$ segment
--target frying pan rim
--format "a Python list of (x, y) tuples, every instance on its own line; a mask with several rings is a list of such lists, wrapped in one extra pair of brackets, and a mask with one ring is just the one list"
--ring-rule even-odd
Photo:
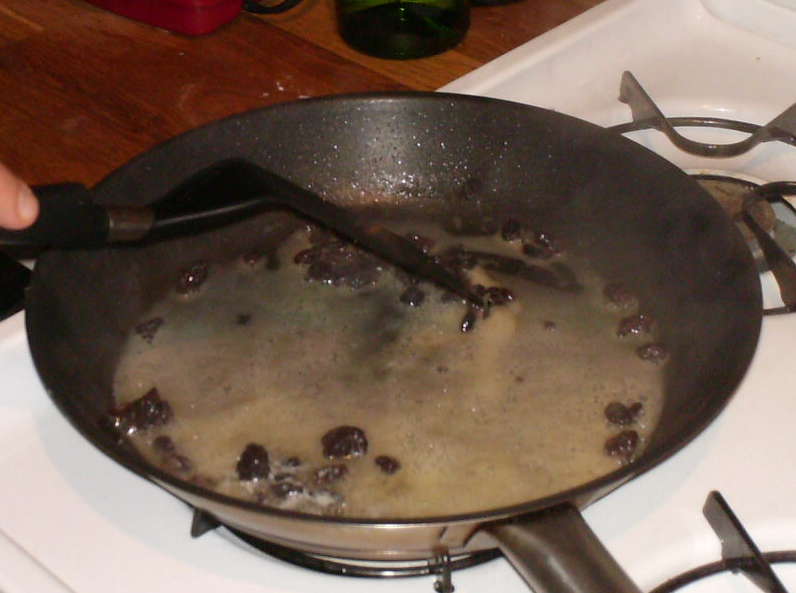
[[(448, 525), (459, 523), (485, 523), (535, 512), (562, 504), (576, 502), (577, 508), (583, 508), (630, 480), (650, 470), (684, 448), (718, 416), (731, 399), (745, 373), (742, 373), (726, 397), (699, 417), (699, 422), (690, 424), (689, 430), (655, 448), (646, 450), (634, 461), (598, 478), (550, 495), (508, 506), (452, 515), (403, 518), (382, 517), (378, 518), (332, 517), (264, 506), (213, 491), (179, 478), (139, 459), (132, 459), (107, 445), (90, 430), (76, 421), (81, 417), (66, 407), (67, 399), (57, 397), (47, 388), (50, 397), (78, 431), (93, 445), (127, 469), (145, 478), (178, 497), (173, 491), (157, 482), (165, 482), (178, 491), (188, 492), (195, 496), (248, 511), (309, 523), (341, 524), (369, 527)], [(507, 104), (519, 109), (528, 109), (578, 121), (618, 140), (634, 144), (631, 140), (618, 135), (614, 136), (605, 128), (579, 118), (535, 106), (508, 100), (446, 92), (414, 91), (372, 91), (322, 96), (281, 103), (235, 113), (188, 130), (155, 145), (111, 172), (94, 186), (94, 190), (102, 190), (127, 170), (133, 168), (151, 153), (173, 143), (185, 142), (194, 134), (201, 134), (203, 130), (234, 121), (240, 122), (250, 117), (259, 118), (263, 113), (294, 109), (296, 104), (349, 103), (359, 102), (366, 105), (404, 101), (466, 102), (488, 104)], [(750, 337), (744, 370), (748, 368), (757, 346), (762, 324), (762, 305), (755, 321), (755, 335)], [(38, 261), (31, 282), (31, 292), (38, 285), (36, 272), (39, 268)], [(34, 363), (41, 377), (38, 359), (34, 355)], [(30, 337), (29, 318), (26, 314), (26, 328)], [(704, 191), (694, 182), (695, 190)], [(637, 144), (639, 150), (649, 150)]]

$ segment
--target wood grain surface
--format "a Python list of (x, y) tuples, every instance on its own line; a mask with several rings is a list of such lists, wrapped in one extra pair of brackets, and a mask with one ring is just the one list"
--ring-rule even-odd
[(331, 0), (306, 0), (291, 12), (273, 16), (259, 16), (243, 13), (210, 35), (191, 37), (172, 33), (118, 16), (79, 0), (0, 0), (0, 159), (31, 183), (78, 181), (92, 185), (120, 165), (159, 142), (210, 120), (273, 103), (331, 94), (375, 90), (434, 90), (596, 5), (602, 0), (525, 0), (502, 6), (472, 8), (472, 25), (464, 41), (455, 49), (430, 58), (403, 61), (383, 60), (363, 55), (345, 46), (336, 31)]

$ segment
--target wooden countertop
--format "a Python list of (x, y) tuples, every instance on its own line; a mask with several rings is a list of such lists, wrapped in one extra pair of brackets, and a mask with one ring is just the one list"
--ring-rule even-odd
[(223, 116), (277, 102), (338, 93), (374, 90), (434, 90), (601, 2), (601, 0), (524, 0), (504, 6), (472, 8), (472, 26), (464, 42), (454, 49), (434, 57), (407, 61), (383, 60), (362, 55), (347, 47), (336, 33), (330, 0), (308, 0), (287, 14), (259, 17), (244, 12), (209, 36), (191, 37), (167, 32), (119, 16), (78, 0), (0, 0), (0, 159), (33, 184), (72, 180), (92, 185), (115, 168), (159, 142), (188, 129)]

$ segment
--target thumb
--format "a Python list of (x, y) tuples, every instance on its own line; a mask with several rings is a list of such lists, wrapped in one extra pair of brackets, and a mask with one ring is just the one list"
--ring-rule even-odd
[(0, 164), (0, 226), (14, 230), (24, 228), (32, 224), (38, 215), (39, 207), (38, 201), (29, 187), (6, 167)]

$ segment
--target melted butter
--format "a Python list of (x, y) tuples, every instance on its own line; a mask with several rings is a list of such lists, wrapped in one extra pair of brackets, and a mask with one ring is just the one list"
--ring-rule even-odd
[[(196, 469), (188, 477), (199, 477), (225, 493), (313, 512), (334, 512), (353, 517), (421, 517), (475, 512), (530, 501), (583, 483), (615, 470), (618, 462), (603, 452), (604, 441), (621, 429), (606, 422), (603, 411), (608, 402), (643, 402), (644, 414), (634, 428), (644, 440), (656, 423), (663, 393), (661, 368), (634, 355), (640, 339), (615, 337), (617, 322), (630, 312), (612, 310), (602, 301), (603, 282), (577, 261), (568, 261), (585, 290), (565, 293), (480, 269), (472, 273), (475, 282), (510, 287), (516, 298), (510, 305), (497, 307), (468, 334), (459, 330), (467, 305), (442, 301), (440, 291), (423, 283), (427, 298), (420, 307), (411, 307), (397, 300), (405, 286), (388, 270), (375, 286), (355, 290), (306, 281), (304, 268), (291, 263), (293, 255), (306, 245), (303, 236), (295, 236), (282, 246), (277, 271), (241, 263), (213, 269), (198, 295), (167, 299), (143, 317), (166, 319), (151, 344), (132, 333), (117, 371), (116, 392), (120, 404), (134, 400), (155, 385), (174, 411), (174, 420), (163, 429), (140, 431), (132, 437), (147, 457), (158, 460), (149, 445), (156, 435), (168, 434)], [(343, 479), (325, 488), (311, 486), (306, 473), (334, 462), (323, 458), (320, 437), (340, 424), (362, 427), (370, 443), (367, 456), (344, 461), (349, 471)], [(262, 444), (270, 453), (272, 472), (295, 472), (306, 493), (281, 502), (268, 494), (269, 481), (239, 482), (234, 469), (240, 452), (250, 442)], [(467, 239), (467, 246), (519, 257), (517, 246), (495, 238)], [(400, 470), (388, 476), (373, 461), (380, 454), (400, 460)], [(289, 457), (299, 457), (302, 467), (293, 470), (283, 463)]]

